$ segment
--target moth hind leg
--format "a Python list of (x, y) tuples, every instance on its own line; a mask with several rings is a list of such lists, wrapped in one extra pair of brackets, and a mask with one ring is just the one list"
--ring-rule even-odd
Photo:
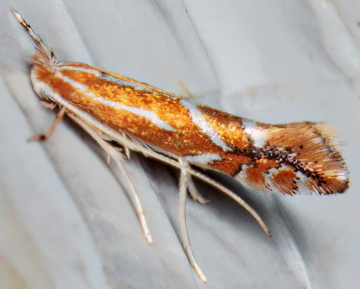
[[(201, 204), (205, 204), (209, 202), (210, 200), (206, 198), (198, 191), (194, 182), (193, 182), (191, 174), (187, 173), (186, 172), (186, 176), (187, 188), (193, 200)], [(186, 162), (182, 161), (182, 165), (187, 171), (190, 169), (190, 165)]]
[(179, 229), (179, 239), (182, 245), (184, 252), (188, 259), (190, 264), (193, 268), (196, 273), (202, 281), (202, 282), (206, 283), (207, 279), (205, 275), (196, 261), (193, 253), (188, 235), (186, 221), (186, 201), (187, 191), (189, 187), (189, 180), (191, 180), (187, 171), (188, 164), (179, 158), (179, 162), (181, 165), (180, 173), (179, 190), (179, 204), (178, 213), (179, 225), (178, 223)]
[(197, 189), (191, 177), (192, 176), (188, 174), (187, 177), (189, 178), (187, 179), (188, 185), (188, 190), (193, 200), (201, 204), (205, 204), (209, 202), (210, 202), (210, 200), (201, 195), (201, 194)]
[(104, 136), (98, 134), (98, 136), (102, 139), (110, 146), (115, 150), (113, 151), (106, 151), (104, 147), (102, 145), (102, 147), (107, 153), (107, 163), (110, 164), (110, 160), (115, 157), (112, 156), (120, 157), (123, 160), (129, 160), (130, 158), (130, 152), (129, 148), (123, 145), (118, 144), (118, 143), (108, 139)]

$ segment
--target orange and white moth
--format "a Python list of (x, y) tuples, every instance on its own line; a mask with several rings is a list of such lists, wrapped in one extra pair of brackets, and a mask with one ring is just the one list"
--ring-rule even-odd
[[(47, 134), (33, 137), (32, 140), (43, 140), (49, 137), (65, 113), (92, 136), (115, 162), (125, 175), (121, 161), (129, 156), (129, 150), (136, 151), (180, 169), (180, 182), (179, 186), (180, 200), (179, 216), (180, 226), (180, 240), (190, 263), (203, 282), (206, 278), (194, 258), (187, 235), (185, 219), (185, 199), (188, 189), (193, 199), (201, 203), (206, 202), (197, 191), (191, 178), (195, 177), (217, 188), (229, 196), (251, 213), (269, 237), (269, 230), (256, 212), (238, 196), (231, 191), (202, 173), (197, 168), (224, 172), (245, 185), (265, 193), (278, 192), (289, 195), (312, 193), (324, 195), (343, 193), (348, 187), (349, 183), (347, 167), (340, 154), (333, 132), (326, 123), (312, 122), (302, 122), (274, 125), (265, 124), (236, 116), (205, 106), (194, 104), (189, 100), (141, 82), (82, 63), (63, 63), (58, 61), (53, 52), (41, 39), (17, 12), (13, 10), (13, 15), (35, 41), (37, 53), (32, 56), (31, 80), (34, 89), (45, 107), (58, 110), (55, 120)], [(138, 197), (134, 187), (130, 185), (129, 197), (132, 202), (147, 241), (152, 244), (152, 238)]]

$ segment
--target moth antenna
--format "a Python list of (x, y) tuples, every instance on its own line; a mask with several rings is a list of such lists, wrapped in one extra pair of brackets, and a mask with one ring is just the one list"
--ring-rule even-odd
[(27, 32), (32, 38), (35, 42), (37, 46), (45, 45), (46, 46), (42, 40), (39, 36), (32, 28), (17, 11), (13, 8), (11, 9), (12, 13), (16, 19), (24, 28)]
[(14, 8), (11, 9), (12, 13), (16, 19), (24, 28), (34, 41), (39, 55), (32, 58), (36, 61), (40, 61), (40, 64), (42, 64), (50, 68), (57, 64), (58, 62), (55, 57), (54, 52), (45, 44), (41, 38), (24, 19)]

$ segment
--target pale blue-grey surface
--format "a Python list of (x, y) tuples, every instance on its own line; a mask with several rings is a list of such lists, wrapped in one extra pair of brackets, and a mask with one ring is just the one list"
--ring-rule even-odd
[[(12, 1), (0, 0), (0, 288), (299, 288), (358, 288), (360, 281), (358, 270), (360, 264), (359, 201), (359, 97), (360, 93), (359, 4), (354, 1), (337, 0), (331, 1), (320, 0), (296, 1), (275, 0), (237, 1), (232, 0), (160, 1), (72, 1), (64, 0)], [(56, 53), (60, 60), (85, 62), (119, 73), (182, 95), (194, 94), (199, 101), (244, 117), (270, 123), (279, 123), (304, 120), (329, 121), (338, 132), (343, 145), (342, 150), (351, 172), (351, 187), (345, 195), (328, 197), (308, 196), (268, 196), (244, 190), (228, 178), (223, 181), (252, 204), (267, 223), (274, 237), (270, 241), (250, 216), (229, 199), (206, 186), (199, 184), (200, 191), (207, 193), (212, 202), (202, 206), (190, 200), (187, 204), (189, 233), (195, 256), (210, 282), (202, 284), (190, 268), (173, 229), (172, 222), (176, 222), (178, 172), (134, 154), (126, 166), (139, 192), (154, 240), (153, 247), (147, 244), (128, 200), (107, 165), (103, 153), (89, 137), (67, 120), (61, 123), (52, 137), (44, 143), (27, 143), (26, 139), (36, 132), (46, 132), (52, 121), (54, 114), (42, 108), (30, 85), (26, 60), (34, 51), (32, 42), (10, 13), (10, 7), (16, 8)]]

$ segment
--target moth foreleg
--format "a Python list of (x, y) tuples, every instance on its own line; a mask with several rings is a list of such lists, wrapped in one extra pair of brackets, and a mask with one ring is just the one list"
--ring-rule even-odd
[(37, 141), (43, 141), (49, 138), (53, 133), (55, 129), (58, 124), (63, 118), (64, 115), (66, 111), (66, 109), (65, 107), (61, 107), (54, 120), (50, 128), (47, 132), (48, 133), (38, 135), (38, 134), (33, 135), (33, 136), (28, 139), (28, 142)]
[(186, 200), (188, 185), (188, 174), (186, 165), (186, 162), (183, 162), (181, 158), (179, 158), (179, 162), (182, 166), (180, 170), (179, 193), (179, 207), (178, 211), (179, 227), (179, 238), (182, 245), (184, 251), (188, 259), (190, 264), (194, 269), (196, 273), (204, 283), (208, 281), (206, 277), (197, 263), (194, 256), (189, 239), (187, 230), (186, 219)]

